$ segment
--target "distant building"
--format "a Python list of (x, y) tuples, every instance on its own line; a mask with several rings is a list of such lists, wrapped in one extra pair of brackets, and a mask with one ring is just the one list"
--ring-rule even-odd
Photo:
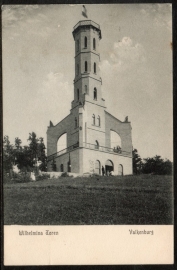
[[(57, 170), (55, 171), (71, 172), (80, 174), (87, 173), (93, 173), (102, 174), (102, 165), (106, 173), (113, 171), (115, 175), (121, 175), (132, 174), (132, 149), (131, 126), (127, 116), (124, 123), (106, 111), (105, 101), (102, 97), (101, 87), (102, 81), (99, 72), (99, 63), (100, 59), (99, 48), (99, 43), (102, 37), (100, 26), (96, 23), (90, 20), (84, 20), (78, 22), (74, 27), (73, 34), (75, 45), (75, 68), (74, 91), (74, 99), (71, 104), (70, 114), (54, 126), (51, 121), (47, 131), (47, 144), (48, 166), (48, 171)], [(57, 145), (65, 135), (66, 143), (64, 149), (57, 149)]]

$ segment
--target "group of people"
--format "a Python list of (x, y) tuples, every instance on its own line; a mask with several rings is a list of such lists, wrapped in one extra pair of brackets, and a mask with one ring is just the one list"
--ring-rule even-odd
[(108, 171), (110, 170), (105, 171), (105, 169), (102, 165), (102, 173), (103, 177), (104, 175), (108, 176), (112, 176), (113, 175), (113, 171)]

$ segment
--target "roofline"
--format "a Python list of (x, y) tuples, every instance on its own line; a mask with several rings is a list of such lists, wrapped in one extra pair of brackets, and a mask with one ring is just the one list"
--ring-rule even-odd
[[(102, 37), (101, 32), (100, 25), (95, 22), (91, 20), (82, 20), (78, 22), (73, 28), (73, 32), (72, 32), (74, 40), (75, 38), (75, 32), (77, 32), (79, 28), (81, 28), (87, 26), (91, 26), (91, 27), (96, 29), (97, 30), (99, 35), (99, 39), (103, 38)], [(82, 22), (89, 22), (88, 24), (86, 23), (85, 24), (83, 23), (82, 25)]]
[(132, 123), (130, 121), (126, 122), (123, 122), (121, 121), (117, 118), (105, 110), (105, 114), (106, 113), (121, 123), (125, 124), (130, 123), (128, 124)]

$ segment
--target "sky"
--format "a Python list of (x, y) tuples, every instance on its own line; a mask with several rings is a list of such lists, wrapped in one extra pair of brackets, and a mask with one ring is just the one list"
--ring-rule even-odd
[[(132, 137), (133, 147), (137, 149), (141, 158), (152, 157), (156, 155), (173, 160), (173, 137), (172, 78), (173, 74), (172, 67), (172, 51), (171, 47), (172, 37), (172, 4), (88, 4), (87, 8), (88, 18), (99, 24), (102, 32), (102, 38), (100, 42), (100, 74), (102, 78), (102, 95), (106, 102), (107, 111), (123, 122), (127, 115), (132, 127)], [(74, 94), (73, 80), (74, 76), (74, 40), (72, 35), (73, 27), (81, 20), (86, 19), (81, 15), (82, 5), (10, 5), (2, 7), (2, 52), (3, 74), (3, 135), (8, 135), (13, 145), (15, 137), (19, 137), (22, 141), (23, 145), (27, 145), (29, 133), (34, 132), (46, 142), (46, 133), (50, 119), (55, 125), (69, 114)]]

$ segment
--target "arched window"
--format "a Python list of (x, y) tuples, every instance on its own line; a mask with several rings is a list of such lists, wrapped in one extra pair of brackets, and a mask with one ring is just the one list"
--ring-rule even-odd
[(87, 94), (87, 85), (85, 85), (85, 94)]
[(124, 165), (120, 164), (118, 166), (118, 175), (122, 175), (123, 177), (123, 166)]
[(79, 64), (77, 64), (77, 77), (79, 74)]
[(87, 61), (85, 61), (85, 72), (87, 72)]
[(64, 167), (62, 163), (60, 166), (61, 173), (62, 172), (64, 172)]
[(94, 73), (96, 73), (96, 63), (94, 63)]
[(112, 130), (110, 130), (110, 138), (111, 146), (110, 144), (112, 151), (113, 149), (113, 152), (120, 154), (122, 150), (121, 147), (122, 147), (121, 143), (121, 139), (120, 135), (116, 132)]
[(93, 121), (93, 125), (95, 125), (95, 115), (93, 113), (92, 117)]
[(96, 41), (94, 37), (93, 40), (93, 49), (96, 50)]
[(75, 128), (77, 128), (77, 118), (75, 116)]
[(101, 123), (100, 122), (100, 116), (97, 117), (98, 125), (99, 127)]
[(99, 149), (99, 144), (97, 140), (94, 142), (96, 142), (95, 147), (95, 149)]
[(87, 47), (87, 37), (85, 36), (84, 41), (84, 45), (86, 49)]
[(77, 51), (79, 51), (79, 40), (77, 40)]
[(79, 89), (77, 89), (77, 100), (79, 100)]
[(59, 138), (57, 142), (57, 150), (59, 156), (61, 154), (60, 150), (61, 151), (67, 148), (67, 133), (63, 133), (65, 134), (62, 134)]
[(94, 100), (97, 100), (97, 90), (98, 89), (94, 88), (93, 96)]
[(95, 173), (97, 174), (101, 174), (101, 164), (99, 160), (96, 160), (95, 163)]

